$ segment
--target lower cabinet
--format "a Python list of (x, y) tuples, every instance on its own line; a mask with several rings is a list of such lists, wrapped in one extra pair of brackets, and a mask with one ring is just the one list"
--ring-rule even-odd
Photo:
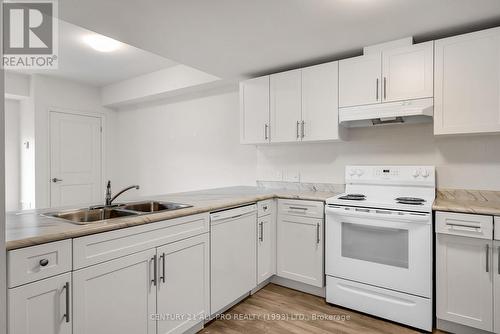
[(276, 220), (275, 215), (272, 213), (268, 215), (257, 219), (258, 234), (257, 247), (257, 284), (260, 284), (275, 274), (276, 274)]
[(75, 334), (108, 334), (112, 333), (129, 334), (135, 334), (139, 333), (150, 334), (156, 333), (156, 322), (150, 318), (156, 313), (157, 294), (156, 293), (157, 277), (155, 277), (155, 269), (156, 249), (151, 249), (75, 271), (73, 275), (73, 285), (74, 298), (73, 302), (74, 322), (73, 329)]
[(45, 279), (32, 283), (13, 288), (8, 290), (8, 302), (9, 306), (8, 315), (8, 334), (39, 334), (43, 333), (52, 334), (68, 334), (72, 333), (72, 319), (74, 318), (71, 312), (71, 273), (66, 273), (61, 275)]
[(209, 314), (210, 287), (209, 280), (210, 269), (209, 264), (209, 233), (194, 237), (157, 248), (158, 265), (157, 308), (158, 317), (157, 326), (157, 334), (183, 333), (187, 330), (205, 319)]
[(436, 308), (437, 318), (448, 321), (488, 331), (493, 331), (493, 304), (492, 263), (491, 259), (492, 241), (483, 239), (449, 235), (438, 234), (436, 246), (436, 297), (437, 303)]
[(281, 277), (293, 280), (318, 287), (324, 287), (323, 242), (323, 219), (279, 214), (277, 224), (277, 275)]

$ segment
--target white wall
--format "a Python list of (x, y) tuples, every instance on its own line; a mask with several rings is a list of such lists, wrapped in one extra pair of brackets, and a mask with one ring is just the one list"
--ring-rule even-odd
[(5, 195), (6, 199), (6, 211), (15, 211), (20, 209), (20, 153), (21, 149), (20, 130), (20, 105), (19, 101), (7, 99), (5, 101), (5, 186), (7, 191)]
[(434, 137), (432, 124), (420, 124), (418, 125), (398, 125), (370, 128), (350, 129), (349, 134), (349, 141), (340, 143), (296, 144), (260, 146), (257, 151), (258, 167), (257, 178), (261, 180), (271, 180), (281, 173), (285, 175), (292, 175), (296, 172), (300, 172), (302, 182), (344, 183), (344, 166), (351, 164), (428, 164), (436, 166), (438, 187), (445, 188), (456, 188), (500, 190), (500, 135), (480, 136)]
[(142, 187), (139, 192), (130, 193), (129, 196), (161, 194), (234, 185), (255, 185), (256, 175), (256, 147), (239, 145), (238, 92), (228, 92), (215, 95), (195, 98), (187, 101), (136, 108), (132, 110), (121, 110), (117, 112), (117, 125), (118, 139), (116, 164), (117, 182), (113, 186), (113, 191), (130, 184), (138, 184)]
[(111, 160), (106, 158), (113, 149), (114, 129), (114, 111), (101, 106), (101, 98), (99, 88), (59, 78), (40, 75), (33, 75), (31, 91), (35, 113), (35, 137), (36, 193), (36, 207), (39, 208), (49, 207), (50, 184), (49, 135), (48, 129), (49, 111), (52, 110), (81, 112), (102, 114), (105, 119), (104, 131), (105, 135), (103, 139), (105, 144), (103, 159), (104, 167), (104, 179), (109, 178), (113, 167)]

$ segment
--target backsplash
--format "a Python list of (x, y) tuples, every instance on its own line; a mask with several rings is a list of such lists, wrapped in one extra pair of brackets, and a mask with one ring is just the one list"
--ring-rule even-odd
[(326, 192), (339, 193), (344, 192), (345, 186), (344, 184), (317, 183), (304, 183), (296, 182), (274, 181), (267, 181), (257, 180), (257, 185), (259, 188), (274, 189), (283, 190), (298, 191), (321, 192)]

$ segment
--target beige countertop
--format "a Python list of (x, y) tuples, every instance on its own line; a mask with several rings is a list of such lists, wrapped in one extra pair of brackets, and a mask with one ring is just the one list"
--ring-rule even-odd
[(500, 191), (469, 190), (449, 189), (438, 189), (436, 197), (433, 206), (433, 211), (444, 211), (465, 213), (469, 213), (500, 216)]
[[(6, 248), (9, 250), (93, 234), (170, 219), (228, 208), (272, 198), (280, 198), (323, 201), (337, 194), (330, 192), (313, 192), (278, 190), (247, 186), (239, 186), (173, 194), (147, 197), (148, 200), (160, 200), (188, 204), (193, 207), (167, 212), (117, 218), (84, 225), (78, 225), (56, 218), (43, 216), (43, 213), (58, 211), (55, 209), (34, 210), (18, 212), (11, 212), (6, 214)], [(141, 198), (137, 200), (144, 200), (147, 198)]]

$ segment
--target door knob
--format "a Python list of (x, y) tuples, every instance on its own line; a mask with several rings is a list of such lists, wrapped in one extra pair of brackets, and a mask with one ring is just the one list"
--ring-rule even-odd
[(52, 182), (55, 183), (63, 181), (62, 179), (54, 178), (52, 178)]

